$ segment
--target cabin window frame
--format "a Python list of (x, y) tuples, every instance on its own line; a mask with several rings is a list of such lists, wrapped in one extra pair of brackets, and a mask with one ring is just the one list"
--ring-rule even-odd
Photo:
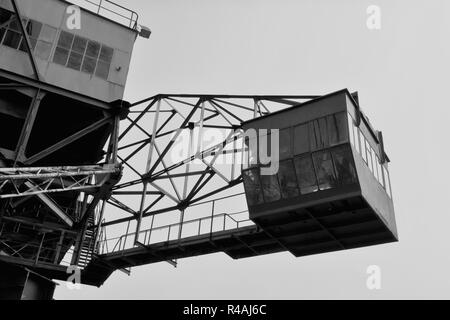
[[(260, 172), (260, 168), (256, 168), (254, 167), (243, 171), (242, 173), (243, 175), (243, 179), (244, 187), (246, 190), (246, 198), (249, 206), (251, 206), (260, 205), (265, 203), (264, 194), (261, 181)], [(249, 174), (253, 174), (256, 178), (252, 183), (258, 186), (253, 190), (248, 190), (249, 186), (245, 187), (246, 185), (246, 180), (244, 179), (248, 178)], [(253, 201), (253, 198), (251, 198), (247, 191), (247, 190), (253, 193), (257, 193), (261, 196), (258, 197), (256, 201)], [(259, 189), (259, 193), (258, 193), (258, 189)]]
[[(284, 160), (280, 160), (279, 165), (279, 169), (277, 175), (278, 180), (280, 188), (282, 199), (290, 199), (298, 197), (301, 195), (301, 192), (299, 183), (298, 178), (296, 174), (296, 170), (294, 160), (294, 158), (289, 158)], [(285, 163), (290, 163), (290, 173), (286, 174), (287, 177), (291, 177), (295, 182), (295, 188), (291, 188), (296, 190), (296, 195), (292, 196), (284, 196), (284, 192), (280, 175), (283, 166), (282, 164)], [(287, 189), (284, 191), (289, 192)]]
[[(111, 71), (111, 65), (112, 65), (116, 50), (98, 41), (93, 40), (61, 29), (58, 34), (55, 51), (53, 55), (52, 62), (61, 66), (93, 76), (108, 81)], [(62, 42), (63, 36), (67, 36), (71, 38), (70, 49), (66, 44)], [(88, 51), (89, 47), (90, 47), (99, 45), (98, 51), (95, 55)], [(84, 43), (80, 49), (75, 47), (76, 41)], [(72, 57), (74, 65), (70, 67), (71, 59)]]
[[(32, 52), (34, 56), (42, 60), (47, 61), (50, 59), (58, 31), (59, 29), (43, 22), (23, 16), (22, 21), (29, 39)], [(13, 19), (9, 21), (7, 25), (0, 29), (0, 45), (28, 54), (25, 41), (26, 42), (25, 38), (22, 33), (15, 13), (6, 9), (0, 7), (0, 10), (8, 12)], [(9, 33), (14, 35), (16, 45), (5, 44), (5, 42)], [(39, 26), (37, 33), (33, 34), (33, 30), (32, 25), (35, 24)], [(48, 31), (50, 33), (44, 33), (44, 31)], [(14, 23), (17, 26), (13, 26)]]

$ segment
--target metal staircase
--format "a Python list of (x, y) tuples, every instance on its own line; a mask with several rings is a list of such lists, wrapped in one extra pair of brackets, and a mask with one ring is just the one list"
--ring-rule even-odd
[(91, 215), (88, 220), (88, 224), (80, 250), (80, 254), (79, 258), (78, 265), (81, 269), (85, 269), (86, 267), (91, 261), (95, 252), (96, 231), (92, 228), (95, 224), (95, 220), (93, 215)]

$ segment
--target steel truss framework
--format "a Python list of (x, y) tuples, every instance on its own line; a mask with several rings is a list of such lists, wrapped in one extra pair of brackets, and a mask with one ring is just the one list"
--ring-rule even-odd
[[(44, 225), (47, 230), (61, 232), (61, 237), (58, 241), (58, 245), (64, 241), (66, 237), (77, 238), (73, 255), (72, 264), (78, 264), (86, 235), (88, 226), (95, 224), (90, 221), (100, 202), (109, 196), (110, 189), (120, 178), (121, 167), (117, 166), (117, 151), (119, 128), (120, 121), (128, 107), (123, 105), (123, 101), (117, 101), (110, 103), (102, 101), (46, 83), (39, 71), (34, 54), (30, 44), (30, 39), (23, 22), (22, 16), (16, 0), (10, 0), (14, 12), (10, 19), (16, 19), (19, 23), (19, 31), (24, 39), (25, 47), (33, 73), (28, 77), (4, 70), (0, 70), (0, 93), (4, 91), (17, 90), (32, 97), (16, 148), (12, 150), (0, 148), (0, 153), (5, 161), (0, 156), (0, 167), (6, 167), (6, 163), (13, 164), (11, 168), (0, 168), (0, 200), (7, 200), (10, 206), (14, 198), (14, 205), (19, 205), (34, 196), (38, 197), (47, 207), (49, 212), (57, 214), (65, 224)], [(35, 122), (43, 99), (49, 94), (64, 98), (73, 100), (102, 112), (103, 117), (35, 154), (27, 155), (26, 152)], [(37, 168), (32, 166), (91, 133), (108, 124), (112, 127), (104, 162), (100, 165), (73, 167), (45, 167)], [(84, 192), (83, 204), (80, 214), (80, 221), (74, 221), (63, 212), (57, 203), (49, 195), (70, 192)], [(39, 222), (31, 221), (20, 216), (16, 216), (4, 208), (0, 208), (0, 223), (7, 221), (15, 223), (19, 226), (27, 226), (31, 229), (45, 227)], [(14, 263), (40, 265), (40, 260), (34, 261), (17, 261)], [(37, 257), (43, 248), (42, 244), (36, 247)], [(60, 259), (59, 250), (55, 257), (55, 265)]]
[[(214, 218), (234, 220), (238, 229), (246, 230), (248, 220), (238, 221), (228, 214), (214, 215), (214, 202), (229, 196), (228, 191), (242, 183), (241, 167), (245, 146), (242, 142), (243, 133), (241, 129), (242, 122), (317, 98), (317, 96), (267, 96), (185, 95), (158, 95), (132, 104), (127, 124), (120, 133), (117, 125), (110, 139), (108, 158), (110, 164), (78, 167), (8, 168), (0, 169), (0, 198), (17, 198), (72, 191), (82, 191), (93, 197), (90, 202), (85, 201), (81, 222), (62, 230), (77, 233), (77, 239), (70, 264), (86, 266), (86, 256), (83, 264), (81, 254), (89, 240), (90, 257), (94, 254), (115, 254), (126, 249), (125, 242), (131, 236), (134, 240), (129, 243), (134, 247), (145, 246), (147, 238), (154, 228), (154, 220), (157, 215), (170, 214), (177, 219), (178, 240), (182, 238), (183, 224), (194, 222), (184, 217), (186, 209), (212, 201), (211, 234)], [(118, 238), (113, 250), (103, 250), (108, 239), (106, 230), (117, 226), (127, 227), (122, 236)], [(201, 142), (206, 130), (218, 130), (224, 133), (223, 139), (205, 148)], [(180, 145), (177, 140), (186, 132), (189, 140), (183, 146), (187, 151), (184, 158), (174, 161), (172, 157)], [(124, 180), (113, 186), (108, 179), (101, 179), (121, 172), (123, 167)], [(118, 209), (124, 216), (110, 220), (108, 213), (111, 207)], [(142, 221), (150, 217), (152, 227), (148, 230), (142, 230)], [(226, 155), (230, 159), (224, 167), (218, 160)], [(176, 227), (173, 223), (169, 225), (169, 237), (171, 228)], [(96, 211), (95, 219), (88, 222)], [(87, 232), (94, 235), (86, 238)], [(131, 228), (131, 222), (135, 223), (135, 228)], [(200, 217), (199, 230), (202, 221)]]
[[(245, 146), (242, 142), (244, 134), (241, 129), (241, 124), (247, 120), (266, 115), (284, 108), (301, 104), (319, 96), (262, 96), (240, 95), (199, 95), (161, 94), (133, 104), (128, 119), (129, 125), (123, 130), (119, 138), (118, 158), (125, 171), (124, 181), (113, 188), (112, 196), (107, 203), (126, 212), (127, 216), (113, 220), (104, 221), (101, 226), (105, 228), (126, 223), (126, 233), (117, 241), (122, 241), (130, 236), (134, 238), (134, 245), (143, 246), (148, 232), (153, 229), (155, 216), (170, 213), (179, 217), (178, 238), (182, 239), (183, 223), (193, 222), (184, 220), (185, 210), (189, 208), (227, 194), (233, 188), (242, 183), (241, 169)], [(204, 147), (202, 143), (207, 129), (222, 132), (223, 139), (210, 146)], [(142, 230), (142, 221), (146, 218), (151, 218), (151, 230)], [(184, 156), (174, 161), (174, 154), (178, 153), (180, 144), (185, 151)], [(135, 195), (141, 199), (129, 202), (121, 199)], [(225, 165), (218, 159), (228, 157)], [(135, 229), (130, 227), (131, 221), (136, 221)]]
[[(59, 167), (5, 168), (0, 168), (0, 199), (6, 199), (33, 196), (33, 195), (82, 190), (86, 192), (93, 193), (105, 183), (101, 178), (109, 174), (116, 174), (120, 172), (120, 168), (113, 165), (107, 165), (101, 166), (97, 166)], [(18, 188), (26, 182), (30, 182), (31, 186), (22, 190)], [(2, 191), (8, 189), (9, 186), (10, 192)]]
[[(27, 90), (32, 93), (32, 101), (17, 146), (16, 150), (0, 150), (5, 157), (14, 163), (13, 168), (0, 169), (0, 199), (25, 199), (36, 195), (55, 213), (66, 222), (65, 226), (57, 225), (52, 228), (61, 232), (60, 244), (67, 234), (76, 238), (71, 264), (79, 265), (83, 250), (90, 250), (89, 256), (98, 253), (103, 242), (108, 241), (106, 229), (111, 228), (126, 228), (120, 240), (132, 237), (131, 246), (143, 246), (149, 230), (142, 230), (145, 218), (151, 219), (150, 233), (154, 226), (155, 215), (170, 214), (178, 220), (178, 239), (182, 238), (183, 224), (190, 222), (185, 217), (185, 210), (206, 202), (218, 199), (229, 196), (228, 192), (242, 183), (241, 166), (244, 148), (241, 126), (242, 122), (319, 97), (310, 95), (275, 96), (231, 95), (161, 94), (132, 104), (127, 119), (128, 123), (120, 133), (119, 124), (124, 115), (122, 103), (107, 103), (45, 83), (37, 68), (29, 37), (20, 18), (20, 31), (24, 38), (34, 78), (25, 77), (0, 69), (0, 77), (9, 81), (0, 83), (0, 90)], [(102, 111), (103, 118), (39, 152), (28, 157), (25, 153), (42, 99), (49, 93), (72, 99)], [(103, 165), (72, 167), (55, 167), (33, 168), (34, 164), (100, 128), (106, 124), (112, 124), (112, 131)], [(80, 222), (72, 221), (49, 199), (51, 195), (71, 191), (84, 192), (84, 196)], [(224, 133), (223, 138), (206, 147), (201, 141), (207, 130), (218, 130)], [(17, 217), (0, 215), (0, 221), (14, 221), (34, 227), (39, 227), (39, 223), (30, 222)], [(188, 138), (181, 146), (186, 150), (185, 157), (174, 161), (173, 157), (180, 145), (179, 140), (186, 133)], [(11, 0), (16, 17), (22, 17), (15, 0)], [(108, 214), (113, 207), (120, 212), (120, 217), (112, 218)], [(124, 173), (123, 182), (117, 184), (122, 169)], [(224, 166), (221, 161), (226, 156), (229, 162)], [(32, 264), (39, 265), (40, 261), (36, 259)], [(61, 259), (57, 254), (54, 264)], [(39, 256), (42, 246), (36, 249)], [(224, 214), (224, 220), (231, 215)], [(239, 228), (241, 222), (235, 221)]]

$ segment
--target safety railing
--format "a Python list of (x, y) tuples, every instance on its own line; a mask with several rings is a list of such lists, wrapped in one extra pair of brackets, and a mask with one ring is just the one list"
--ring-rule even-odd
[(39, 243), (27, 243), (8, 240), (7, 242), (0, 239), (0, 247), (8, 256), (28, 261), (36, 265), (52, 265), (71, 266), (71, 257), (73, 253), (73, 247), (63, 253), (59, 247), (50, 247), (43, 242)]
[(73, 0), (69, 1), (83, 8), (92, 12), (121, 24), (127, 27), (132, 29), (136, 29), (138, 25), (138, 21), (139, 17), (136, 12), (112, 1), (106, 0)]
[[(233, 217), (236, 214), (229, 214), (223, 213), (215, 215), (162, 226), (155, 227), (145, 230), (140, 231), (138, 237), (140, 243), (146, 246), (177, 240), (181, 240), (192, 237), (206, 235), (211, 235), (218, 232), (229, 231), (236, 231), (241, 228), (254, 225), (250, 219), (238, 220)], [(118, 252), (133, 248), (136, 233), (129, 233), (115, 238), (107, 239), (105, 234), (102, 235), (102, 239), (98, 244), (99, 254), (109, 254)]]

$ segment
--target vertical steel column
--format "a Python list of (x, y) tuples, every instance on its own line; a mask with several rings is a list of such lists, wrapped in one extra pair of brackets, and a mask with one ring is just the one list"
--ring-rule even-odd
[(58, 262), (61, 250), (62, 247), (65, 234), (65, 231), (61, 231), (61, 235), (59, 241), (57, 245), (57, 250), (55, 255), (54, 264), (58, 264)]
[(98, 9), (97, 14), (100, 14), (101, 7), (103, 0), (100, 0), (98, 5)]
[(29, 55), (30, 60), (36, 80), (41, 80), (41, 79), (37, 66), (36, 61), (34, 56), (29, 38), (24, 25), (23, 24), (22, 17), (19, 9), (17, 5), (15, 0), (10, 0), (16, 15), (17, 15), (18, 20), (19, 24), (23, 37), (24, 37), (28, 55)]
[(21, 133), (18, 144), (16, 148), (16, 153), (15, 166), (18, 161), (25, 160), (25, 154), (31, 134), (33, 127), (41, 102), (43, 98), (44, 94), (42, 94), (40, 89), (37, 89), (36, 93), (31, 103), (30, 108), (27, 115), (24, 126)]
[(104, 215), (106, 205), (106, 201), (104, 200), (102, 204), (102, 207), (100, 213), (99, 219), (97, 225), (97, 230), (95, 230), (95, 239), (94, 246), (96, 247), (99, 240), (100, 235), (102, 226), (102, 222)]
[(118, 144), (119, 140), (120, 120), (120, 116), (116, 116), (113, 121), (113, 128), (108, 149), (107, 163), (114, 164), (116, 164), (118, 159)]
[[(186, 166), (184, 185), (183, 196), (183, 201), (185, 201), (187, 197), (187, 190), (189, 178), (190, 168), (191, 162), (188, 162)], [(193, 126), (188, 129), (190, 129), (189, 134), (190, 137), (189, 142), (189, 156), (190, 158), (193, 154), (194, 140), (194, 131), (195, 125), (193, 125)], [(184, 219), (185, 213), (185, 209), (183, 208), (180, 213), (180, 225), (179, 230), (178, 239), (181, 240), (183, 228)], [(204, 107), (204, 102), (203, 105)]]
[(44, 242), (45, 234), (46, 233), (43, 233), (40, 244), (36, 257), (35, 262), (35, 264), (38, 264), (39, 259), (42, 248), (43, 242)]
[(212, 209), (211, 220), (210, 233), (210, 237), (212, 237), (213, 229), (214, 214), (215, 212), (215, 201), (212, 201)]
[(183, 228), (183, 223), (185, 214), (185, 210), (183, 209), (184, 210), (180, 210), (180, 222), (179, 226), (178, 240), (181, 240)]
[[(150, 171), (155, 143), (157, 131), (157, 127), (159, 119), (161, 104), (161, 100), (162, 99), (158, 98), (156, 110), (153, 127), (153, 131), (150, 145), (149, 149), (149, 153), (146, 166), (146, 172)], [(135, 237), (134, 243), (135, 245), (139, 244), (139, 234), (142, 222), (143, 214), (145, 207), (145, 203), (148, 186), (148, 181), (143, 181), (144, 186), (143, 187), (143, 193), (141, 199), (140, 207), (139, 212), (139, 216), (137, 222)]]

